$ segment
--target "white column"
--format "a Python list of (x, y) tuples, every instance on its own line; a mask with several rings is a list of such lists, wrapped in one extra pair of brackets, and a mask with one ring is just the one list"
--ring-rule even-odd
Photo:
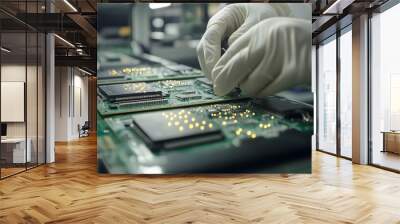
[[(50, 33), (46, 35), (46, 163), (50, 163), (55, 162), (55, 147), (54, 143), (55, 123), (55, 45), (54, 34)], [(50, 1), (46, 1), (46, 12), (54, 12), (54, 6)]]
[(353, 97), (352, 102), (352, 159), (354, 163), (363, 164), (368, 164), (368, 38), (368, 15), (362, 15), (354, 19), (353, 18), (352, 29), (352, 65), (353, 63), (352, 70), (353, 75), (352, 84), (352, 93)]
[(46, 39), (46, 59), (47, 63), (46, 72), (46, 147), (46, 163), (51, 163), (55, 161), (55, 147), (54, 143), (55, 123), (55, 52), (54, 34), (47, 34)]

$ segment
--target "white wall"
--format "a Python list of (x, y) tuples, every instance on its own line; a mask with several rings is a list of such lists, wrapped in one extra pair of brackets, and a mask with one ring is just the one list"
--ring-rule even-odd
[(88, 78), (76, 68), (68, 67), (56, 67), (56, 76), (55, 109), (55, 141), (67, 141), (79, 138), (78, 125), (83, 125), (88, 119)]
[(86, 76), (75, 75), (75, 86), (80, 88), (81, 90), (82, 98), (81, 96), (82, 104), (82, 116), (77, 116), (80, 120), (80, 122), (84, 122), (88, 120), (88, 77)]
[(24, 63), (24, 65), (20, 65), (14, 64), (15, 65), (10, 64), (8, 65), (2, 65), (1, 67), (2, 71), (1, 74), (1, 80), (4, 81), (18, 81), (25, 82), (25, 74), (26, 74), (25, 70), (26, 68)]
[(68, 135), (69, 131), (68, 119), (69, 115), (69, 103), (68, 105), (69, 97), (69, 83), (70, 85), (69, 69), (66, 67), (56, 67), (55, 70), (55, 141), (67, 141), (69, 137)]
[[(26, 69), (25, 65), (20, 65), (16, 64), (12, 65), (8, 65), (2, 65), (1, 68), (1, 81), (14, 81), (25, 82), (25, 76), (26, 72), (25, 69)], [(12, 123), (7, 123), (7, 136), (10, 137), (25, 137), (25, 123), (23, 122), (10, 122)], [(1, 110), (5, 110), (7, 108), (1, 108)]]
[[(71, 111), (72, 111), (71, 128), (72, 126), (71, 134), (72, 138), (76, 138), (79, 137), (78, 129), (78, 125), (83, 125), (85, 121), (88, 121), (88, 79), (89, 78), (74, 74), (74, 82), (73, 84), (74, 88), (72, 99), (73, 97), (74, 101), (72, 105), (74, 104), (74, 106)], [(77, 71), (76, 69), (75, 72)]]

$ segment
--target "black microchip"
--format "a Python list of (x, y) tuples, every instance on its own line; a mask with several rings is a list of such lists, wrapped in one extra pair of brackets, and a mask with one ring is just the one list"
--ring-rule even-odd
[(176, 148), (210, 142), (216, 141), (224, 139), (224, 136), (220, 128), (216, 124), (209, 120), (202, 120), (198, 117), (192, 114), (188, 114), (183, 110), (171, 110), (173, 111), (158, 112), (135, 115), (133, 121), (136, 127), (135, 132), (141, 136), (150, 149), (155, 150), (171, 149)]
[(134, 101), (142, 101), (149, 100), (162, 99), (163, 95), (161, 90), (153, 87), (146, 83), (124, 83), (126, 84), (121, 84), (105, 85), (99, 86), (100, 92), (111, 102)]
[(121, 61), (121, 60), (120, 56), (116, 55), (106, 55), (105, 57), (106, 61), (111, 62), (117, 62)]

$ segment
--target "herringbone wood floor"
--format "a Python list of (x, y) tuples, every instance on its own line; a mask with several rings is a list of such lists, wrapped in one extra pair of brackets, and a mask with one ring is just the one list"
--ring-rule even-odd
[(313, 153), (313, 175), (245, 175), (191, 176), (99, 176), (96, 172), (96, 139), (91, 137), (67, 144), (57, 144), (57, 163), (40, 167), (7, 179), (0, 181), (0, 223), (178, 223), (388, 223), (400, 223), (400, 175), (375, 168), (366, 166), (353, 165), (348, 161), (318, 152)]

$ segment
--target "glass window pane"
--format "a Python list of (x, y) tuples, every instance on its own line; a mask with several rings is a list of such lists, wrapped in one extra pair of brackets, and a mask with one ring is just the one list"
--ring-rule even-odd
[[(312, 91), (314, 96), (313, 100), (316, 102), (316, 95), (315, 93), (317, 92), (316, 81), (316, 77), (317, 73), (316, 70), (317, 66), (316, 57), (316, 46), (313, 45), (312, 48), (312, 87)], [(316, 118), (317, 116), (313, 116), (313, 128), (314, 132), (312, 138), (312, 149), (315, 150), (316, 148), (316, 127), (317, 123), (316, 122)], [(315, 115), (316, 115), (316, 103), (315, 104), (314, 102), (313, 113)]]
[(30, 161), (30, 144), (26, 142), (26, 130), (25, 107), (26, 75), (26, 33), (24, 32), (2, 32), (1, 37), (1, 44), (7, 51), (1, 50), (1, 108), (1, 122), (3, 127), (1, 143), (1, 157), (2, 177), (8, 176), (25, 170), (26, 160)]
[(37, 54), (38, 52), (37, 45), (38, 37), (36, 32), (28, 32), (27, 35), (28, 59), (27, 64), (27, 75), (26, 86), (27, 92), (26, 98), (27, 108), (26, 106), (27, 113), (27, 139), (31, 151), (30, 156), (31, 157), (27, 165), (28, 168), (33, 167), (37, 165), (37, 156), (38, 158), (37, 149), (38, 151), (37, 142), (37, 134), (38, 130), (37, 117), (37, 102), (38, 95), (37, 97), (38, 90), (37, 86), (38, 76), (37, 78), (38, 70), (37, 64), (38, 62), (38, 58)]
[(336, 41), (334, 36), (331, 41), (319, 46), (318, 51), (318, 122), (318, 149), (325, 151), (332, 153), (336, 153)]
[[(37, 166), (38, 162), (38, 64), (39, 60), (38, 55), (38, 47), (39, 43), (38, 34), (36, 30), (31, 29), (27, 29), (27, 64), (26, 87), (26, 108), (27, 142), (28, 146), (27, 149), (30, 150), (29, 158), (27, 163), (27, 167), (30, 168)], [(31, 2), (27, 2), (27, 6), (25, 10), (28, 13), (37, 13), (39, 10), (39, 5), (37, 1), (33, 1)], [(38, 17), (33, 17), (32, 20), (37, 20)]]
[[(27, 27), (25, 24), (1, 12), (0, 13), (3, 22), (0, 25), (0, 29), (1, 58), (0, 62), (1, 68), (1, 102), (0, 110), (2, 115), (1, 119), (2, 129), (1, 133), (2, 137), (0, 147), (0, 168), (1, 178), (8, 176), (35, 166), (39, 163), (45, 163), (45, 71), (44, 67), (45, 63), (45, 35)], [(44, 13), (45, 0), (39, 1), (13, 1), (5, 2), (1, 1), (0, 5), (12, 11), (21, 15), (24, 13)]]
[(341, 147), (340, 145), (341, 155), (350, 158), (352, 157), (352, 34), (351, 30), (341, 35), (340, 40), (340, 104), (340, 125), (341, 129), (340, 134), (340, 139)]
[(393, 169), (400, 170), (400, 112), (399, 108), (400, 82), (400, 65), (398, 57), (400, 50), (400, 30), (393, 27), (398, 27), (398, 21), (400, 21), (400, 3), (392, 8), (380, 14), (374, 15), (371, 20), (372, 38), (372, 50), (371, 99), (371, 119), (372, 123), (371, 127), (372, 139), (372, 163)]

